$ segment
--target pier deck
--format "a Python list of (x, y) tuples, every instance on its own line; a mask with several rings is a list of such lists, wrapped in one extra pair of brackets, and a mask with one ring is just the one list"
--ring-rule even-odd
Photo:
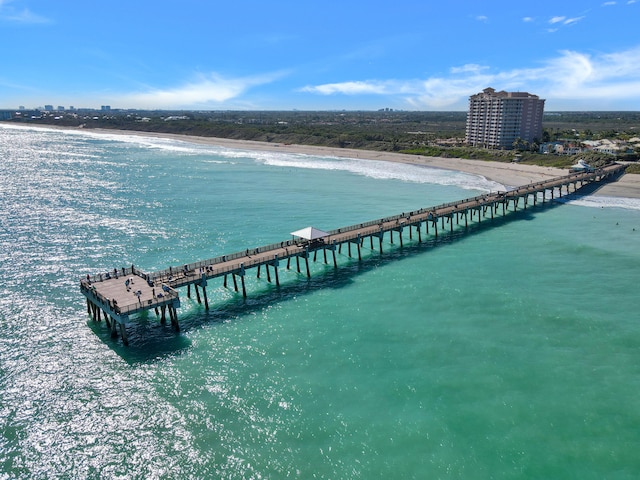
[(463, 219), (466, 228), (469, 221), (481, 222), (483, 217), (493, 218), (500, 206), (504, 216), (510, 207), (515, 211), (521, 202), (526, 209), (531, 196), (535, 205), (540, 193), (544, 203), (548, 192), (552, 200), (556, 193), (561, 196), (564, 187), (566, 193), (575, 192), (586, 184), (614, 179), (624, 172), (624, 166), (614, 164), (591, 172), (579, 172), (545, 181), (528, 184), (507, 192), (495, 192), (461, 200), (332, 230), (317, 239), (294, 239), (176, 267), (172, 266), (162, 271), (146, 273), (133, 266), (83, 278), (80, 287), (87, 300), (87, 311), (98, 321), (101, 311), (115, 338), (119, 326), (123, 341), (127, 343), (125, 326), (130, 316), (145, 310), (154, 309), (164, 324), (167, 310), (174, 327), (179, 330), (176, 309), (181, 305), (177, 289), (187, 286), (189, 295), (193, 284), (199, 303), (201, 287), (206, 309), (209, 308), (206, 288), (210, 279), (224, 277), (225, 288), (230, 275), (236, 291), (238, 291), (237, 276), (241, 282), (243, 296), (247, 296), (244, 278), (248, 269), (256, 268), (259, 276), (263, 265), (270, 282), (272, 267), (276, 282), (279, 286), (278, 265), (285, 260), (289, 269), (291, 260), (295, 259), (297, 271), (301, 273), (300, 260), (304, 260), (307, 276), (310, 276), (309, 263), (310, 255), (321, 251), (327, 264), (327, 251), (332, 255), (333, 265), (337, 267), (336, 254), (346, 244), (350, 257), (352, 245), (356, 247), (359, 260), (364, 239), (369, 238), (370, 248), (374, 250), (374, 238), (378, 238), (378, 250), (383, 253), (383, 238), (388, 232), (392, 244), (395, 231), (402, 247), (404, 229), (408, 230), (411, 238), (414, 230), (421, 242), (423, 224), (427, 236), (431, 225), (433, 235), (437, 237), (439, 222), (441, 231), (448, 227), (450, 231)]

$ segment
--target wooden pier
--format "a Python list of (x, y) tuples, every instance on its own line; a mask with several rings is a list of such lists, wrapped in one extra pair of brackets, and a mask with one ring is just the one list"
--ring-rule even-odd
[(165, 323), (168, 316), (174, 328), (179, 331), (177, 309), (180, 305), (178, 288), (187, 287), (187, 296), (191, 298), (191, 286), (194, 290), (198, 301), (210, 309), (206, 289), (211, 279), (222, 278), (226, 288), (231, 280), (235, 291), (247, 296), (245, 277), (248, 269), (256, 269), (258, 279), (264, 273), (268, 281), (280, 285), (279, 269), (286, 260), (286, 268), (290, 269), (293, 260), (297, 271), (310, 277), (309, 259), (316, 261), (319, 251), (325, 264), (331, 262), (337, 268), (336, 253), (341, 254), (344, 245), (350, 258), (354, 249), (360, 261), (366, 238), (370, 249), (377, 249), (382, 255), (384, 237), (388, 234), (390, 243), (394, 244), (394, 233), (401, 247), (405, 231), (411, 240), (416, 236), (421, 243), (424, 234), (436, 237), (446, 231), (454, 232), (454, 228), (467, 228), (470, 222), (481, 222), (485, 219), (527, 208), (530, 203), (545, 202), (576, 191), (588, 184), (616, 179), (624, 172), (624, 166), (615, 164), (594, 171), (574, 173), (541, 182), (531, 183), (506, 192), (494, 192), (478, 196), (323, 232), (309, 229), (308, 239), (300, 237), (180, 266), (173, 266), (157, 272), (146, 273), (132, 265), (81, 279), (80, 288), (87, 300), (87, 311), (94, 321), (105, 320), (114, 338), (120, 333), (124, 344), (128, 344), (126, 326), (131, 316), (146, 310), (154, 309), (161, 322)]

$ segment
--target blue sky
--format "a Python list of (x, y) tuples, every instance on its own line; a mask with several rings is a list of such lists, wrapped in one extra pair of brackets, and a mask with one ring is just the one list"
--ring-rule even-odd
[(0, 0), (0, 108), (35, 107), (50, 104), (59, 106), (158, 109), (301, 110), (374, 110), (385, 108), (408, 110), (466, 110), (469, 96), (488, 87), (513, 91), (527, 91), (547, 100), (545, 110), (640, 110), (640, 0), (593, 1), (587, 0), (438, 0), (225, 0), (151, 0)]

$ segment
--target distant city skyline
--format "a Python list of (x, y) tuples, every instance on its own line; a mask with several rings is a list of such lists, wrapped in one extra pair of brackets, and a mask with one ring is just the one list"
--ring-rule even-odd
[(545, 111), (578, 110), (640, 110), (640, 40), (636, 35), (640, 0), (594, 1), (526, 1), (522, 2), (455, 0), (439, 3), (402, 0), (386, 2), (328, 0), (314, 5), (291, 0), (219, 2), (192, 0), (173, 2), (128, 1), (92, 2), (29, 0), (0, 0), (0, 51), (4, 62), (0, 75), (0, 109), (34, 108), (49, 105), (88, 108), (190, 110), (428, 110), (467, 111), (470, 96), (488, 87), (509, 91), (527, 91), (546, 99)]

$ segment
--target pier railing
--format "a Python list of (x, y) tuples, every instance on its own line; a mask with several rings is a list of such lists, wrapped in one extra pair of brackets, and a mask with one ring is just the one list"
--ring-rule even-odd
[(125, 277), (131, 275), (136, 275), (143, 272), (137, 270), (133, 265), (130, 267), (114, 268), (114, 270), (108, 272), (92, 275), (88, 275), (86, 279), (91, 283), (102, 282), (107, 280), (116, 279), (121, 277)]
[[(494, 200), (501, 201), (519, 196), (544, 185), (549, 188), (566, 184), (568, 180), (578, 180), (592, 179), (603, 174), (603, 169), (597, 169), (592, 172), (576, 172), (560, 178), (555, 181), (542, 181), (529, 183), (510, 190), (493, 192), (461, 200), (443, 203), (438, 205), (404, 213), (388, 216), (327, 231), (328, 235), (340, 235), (365, 228), (396, 222), (402, 219), (432, 212), (441, 212), (465, 204), (485, 202), (492, 195), (501, 195)], [(155, 272), (149, 276), (149, 281), (179, 276), (185, 272), (192, 272), (213, 267), (222, 263), (231, 262), (235, 260), (263, 254), (267, 252), (289, 247), (303, 247), (309, 244), (308, 240), (292, 239), (275, 243), (255, 248), (248, 249), (179, 266), (169, 268)], [(249, 260), (243, 263), (246, 268), (270, 261), (261, 255), (260, 260), (254, 261)], [(215, 267), (215, 273), (237, 270), (237, 265), (221, 269)]]
[[(565, 176), (544, 181), (532, 182), (507, 191), (498, 191), (441, 204), (408, 212), (384, 217), (327, 231), (330, 236), (340, 235), (342, 239), (350, 239), (347, 233), (372, 227), (397, 222), (401, 220), (434, 212), (436, 217), (451, 214), (450, 210), (461, 205), (482, 204), (488, 201), (493, 203), (517, 198), (536, 190), (559, 187), (574, 181), (587, 181), (622, 171), (623, 167), (615, 168), (610, 166), (606, 168), (599, 168), (589, 172), (573, 172)], [(238, 269), (238, 264), (222, 268), (212, 268), (218, 265), (240, 259), (246, 259), (243, 263), (246, 268), (271, 261), (262, 254), (288, 247), (303, 248), (310, 245), (310, 241), (301, 239), (291, 239), (254, 248), (242, 250), (236, 252), (178, 266), (171, 266), (165, 269), (148, 274), (137, 269), (133, 266), (115, 269), (111, 272), (94, 275), (87, 278), (92, 282), (98, 282), (132, 274), (141, 276), (149, 283), (167, 279), (177, 279), (189, 273), (190, 277), (201, 269), (218, 272), (233, 271)], [(249, 258), (259, 255), (261, 259), (253, 261)], [(300, 250), (291, 254), (299, 254)]]
[[(299, 246), (305, 242), (298, 240), (288, 240), (256, 248), (243, 250), (233, 253), (211, 258), (205, 260), (194, 262), (180, 266), (173, 267), (173, 266), (163, 270), (157, 271), (150, 275), (150, 280), (178, 275), (184, 272), (198, 271), (202, 268), (212, 267), (219, 264), (236, 260), (240, 258), (244, 258), (256, 255), (282, 248), (294, 246)], [(244, 263), (248, 266), (247, 262)]]
[(457, 206), (464, 202), (467, 203), (484, 200), (488, 195), (479, 195), (479, 196), (467, 198), (463, 201), (459, 200), (458, 201), (445, 203), (431, 207), (421, 209), (385, 217), (378, 219), (335, 229), (327, 232), (331, 235), (341, 234), (360, 229), (395, 222), (402, 219), (431, 212), (435, 212)]

